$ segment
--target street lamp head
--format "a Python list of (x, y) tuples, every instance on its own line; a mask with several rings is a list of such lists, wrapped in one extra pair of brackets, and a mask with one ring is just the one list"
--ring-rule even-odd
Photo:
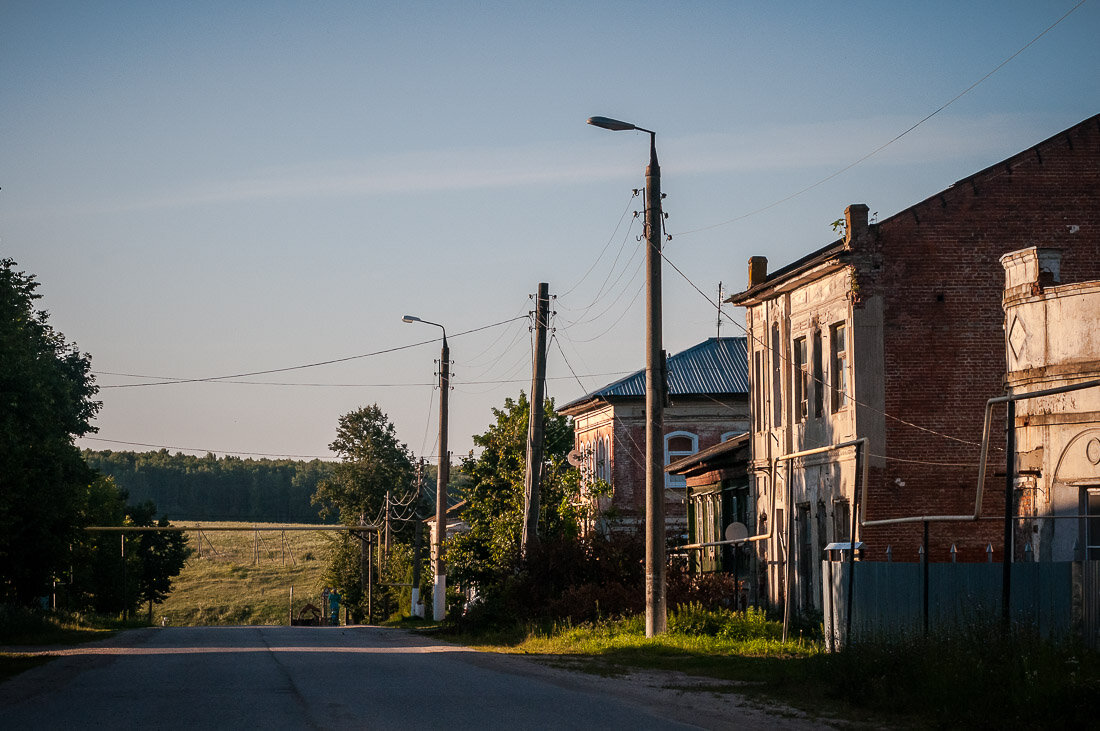
[(626, 131), (639, 129), (634, 124), (600, 116), (594, 116), (587, 119), (587, 124), (614, 131)]
[(406, 323), (420, 322), (421, 321), (418, 317), (407, 314), (403, 316), (402, 321)]

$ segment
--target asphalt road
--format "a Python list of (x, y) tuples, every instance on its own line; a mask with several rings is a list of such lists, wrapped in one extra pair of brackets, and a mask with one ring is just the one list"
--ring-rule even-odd
[(634, 729), (807, 727), (808, 722), (741, 706), (735, 698), (670, 689), (636, 679), (610, 679), (552, 669), (522, 658), (482, 653), (386, 628), (223, 627), (219, 628), (158, 628), (125, 632), (105, 642), (56, 651), (63, 656), (0, 684), (0, 728), (208, 728), (229, 729), (446, 728), (511, 729), (564, 728)]

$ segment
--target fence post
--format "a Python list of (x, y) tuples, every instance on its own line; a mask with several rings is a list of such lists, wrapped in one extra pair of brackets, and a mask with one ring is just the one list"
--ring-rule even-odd
[(919, 552), (922, 565), (922, 581), (923, 585), (922, 600), (923, 631), (926, 636), (929, 631), (929, 571), (928, 554), (929, 532), (929, 525), (928, 521), (923, 521), (923, 541)]

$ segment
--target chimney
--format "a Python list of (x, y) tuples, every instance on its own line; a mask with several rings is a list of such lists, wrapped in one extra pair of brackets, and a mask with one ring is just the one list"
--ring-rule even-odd
[(767, 257), (761, 256), (754, 256), (749, 258), (748, 277), (748, 290), (764, 282), (767, 277)]
[(845, 210), (845, 218), (846, 234), (844, 243), (846, 248), (851, 248), (854, 240), (857, 243), (863, 239), (866, 235), (868, 230), (868, 219), (869, 207), (864, 204), (851, 204)]

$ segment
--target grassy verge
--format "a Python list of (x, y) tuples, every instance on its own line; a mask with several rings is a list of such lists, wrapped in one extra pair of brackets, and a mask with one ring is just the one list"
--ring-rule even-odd
[(1044, 642), (1024, 634), (1005, 635), (995, 627), (973, 629), (955, 636), (861, 643), (839, 653), (827, 654), (816, 642), (779, 642), (770, 623), (757, 622), (751, 633), (701, 627), (697, 623), (678, 621), (673, 613), (668, 634), (646, 639), (642, 618), (634, 618), (576, 627), (561, 626), (447, 635), (448, 639), (491, 651), (537, 655), (554, 665), (609, 676), (637, 670), (677, 671), (709, 682), (685, 682), (676, 689), (715, 692), (715, 684), (759, 702), (783, 704), (823, 719), (839, 718), (876, 725), (933, 726), (980, 728), (1015, 727), (1031, 724), (1044, 727), (1090, 727), (1100, 716), (1100, 655), (1073, 645)]

